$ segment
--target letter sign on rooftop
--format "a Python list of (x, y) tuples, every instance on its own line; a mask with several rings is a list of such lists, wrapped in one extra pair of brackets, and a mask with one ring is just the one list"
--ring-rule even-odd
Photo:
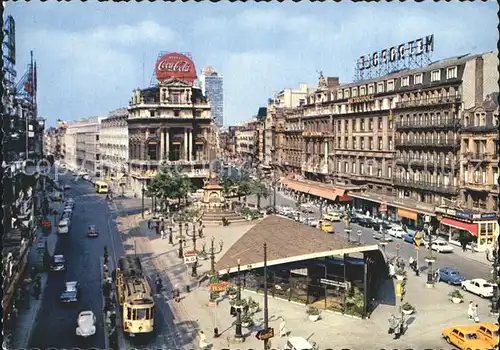
[(184, 55), (179, 53), (171, 53), (164, 55), (157, 61), (155, 69), (156, 77), (158, 81), (163, 81), (168, 79), (175, 78), (185, 81), (192, 84), (197, 77), (195, 65), (191, 59)]

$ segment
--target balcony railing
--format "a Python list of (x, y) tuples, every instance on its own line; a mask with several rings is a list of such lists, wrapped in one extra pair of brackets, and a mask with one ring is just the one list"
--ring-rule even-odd
[(461, 94), (456, 94), (452, 96), (445, 96), (429, 97), (398, 102), (396, 104), (396, 109), (399, 109), (415, 107), (420, 107), (436, 105), (450, 104), (459, 103), (461, 102)]
[(424, 190), (447, 194), (456, 195), (459, 193), (459, 187), (455, 186), (438, 184), (422, 181), (409, 180), (405, 179), (398, 178), (394, 178), (393, 181), (394, 185), (404, 187)]
[(426, 121), (422, 122), (418, 121), (405, 121), (396, 123), (396, 129), (402, 130), (411, 129), (443, 129), (458, 128), (459, 124), (458, 119), (450, 118), (445, 119), (437, 121)]
[(492, 161), (494, 155), (490, 153), (482, 152), (465, 152), (467, 153), (463, 153), (468, 162), (473, 162)]
[(468, 180), (470, 181), (461, 181), (461, 186), (466, 187), (464, 188), (471, 189), (477, 191), (489, 191), (492, 189), (493, 185), (491, 184), (486, 184)]
[(486, 125), (480, 126), (469, 125), (465, 126), (461, 126), (461, 132), (464, 133), (468, 132), (473, 133), (478, 133), (497, 132), (498, 130), (498, 126), (492, 125)]
[(431, 139), (424, 140), (414, 139), (407, 139), (395, 138), (395, 147), (426, 147), (433, 148), (431, 147), (437, 148), (435, 147), (451, 148), (458, 147), (460, 144), (458, 140)]
[(303, 137), (308, 138), (312, 138), (325, 137), (326, 135), (327, 134), (323, 132), (309, 131), (303, 131), (302, 134)]
[(400, 158), (396, 157), (396, 165), (403, 165), (413, 167), (433, 169), (445, 168), (458, 170), (460, 167), (460, 161), (455, 159), (425, 159), (405, 157)]

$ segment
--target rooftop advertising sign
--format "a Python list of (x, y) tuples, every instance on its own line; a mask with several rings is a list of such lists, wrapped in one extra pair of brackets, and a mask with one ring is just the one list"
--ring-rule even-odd
[(358, 61), (360, 70), (368, 69), (374, 67), (376, 67), (380, 64), (402, 60), (408, 57), (419, 56), (425, 53), (429, 53), (434, 51), (434, 35), (429, 35), (424, 38), (420, 38), (409, 42), (381, 50), (380, 52), (376, 52), (360, 57)]
[(160, 57), (156, 63), (155, 72), (157, 80), (161, 81), (173, 78), (181, 79), (189, 83), (193, 83), (197, 76), (195, 66), (192, 60), (186, 56), (182, 54), (178, 53), (169, 53)]

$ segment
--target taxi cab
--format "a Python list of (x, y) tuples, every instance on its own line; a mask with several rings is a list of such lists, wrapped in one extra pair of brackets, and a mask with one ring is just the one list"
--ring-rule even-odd
[(88, 237), (97, 237), (99, 234), (97, 229), (95, 225), (89, 225), (88, 231), (87, 233)]
[(330, 233), (334, 233), (335, 229), (333, 225), (330, 222), (326, 221), (321, 221), (320, 223), (320, 227), (323, 232)]
[(340, 215), (336, 213), (328, 213), (323, 215), (322, 219), (325, 220), (332, 222), (340, 222), (341, 220)]
[(499, 329), (500, 327), (498, 323), (497, 324), (489, 323), (479, 323), (472, 326), (476, 328), (476, 332), (479, 336), (481, 338), (489, 343), (491, 348), (492, 348), (500, 343), (499, 334)]
[(442, 335), (445, 340), (450, 344), (452, 344), (458, 348), (463, 350), (472, 349), (492, 349), (493, 347), (489, 342), (481, 338), (477, 331), (478, 326), (472, 325), (474, 326), (467, 325), (469, 326), (457, 326), (444, 328), (442, 331)]

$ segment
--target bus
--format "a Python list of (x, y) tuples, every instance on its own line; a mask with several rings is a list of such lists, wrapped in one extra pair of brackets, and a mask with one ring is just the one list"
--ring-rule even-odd
[(100, 181), (96, 181), (95, 185), (96, 187), (96, 193), (108, 193), (108, 184), (106, 182)]

